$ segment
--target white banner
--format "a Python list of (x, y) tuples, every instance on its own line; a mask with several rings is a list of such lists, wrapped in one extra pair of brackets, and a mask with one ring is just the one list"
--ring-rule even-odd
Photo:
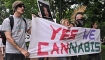
[(69, 56), (82, 55), (95, 53), (99, 53), (101, 49), (100, 42), (100, 29), (94, 29), (86, 28), (78, 27), (74, 27), (69, 29), (66, 27), (56, 23), (48, 21), (44, 19), (36, 17), (37, 18), (33, 18), (32, 21), (32, 30), (30, 43), (28, 51), (30, 52), (30, 58), (45, 57), (54, 57)]

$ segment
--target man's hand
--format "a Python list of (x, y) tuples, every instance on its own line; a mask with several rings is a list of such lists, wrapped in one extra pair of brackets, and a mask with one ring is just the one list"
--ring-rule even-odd
[(32, 14), (32, 17), (36, 18), (37, 16), (34, 14)]
[(29, 56), (30, 55), (28, 51), (23, 49), (20, 50), (21, 52), (25, 57), (25, 58)]

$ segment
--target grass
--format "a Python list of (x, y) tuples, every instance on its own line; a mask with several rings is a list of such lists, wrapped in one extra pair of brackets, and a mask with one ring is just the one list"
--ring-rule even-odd
[(101, 45), (102, 50), (101, 53), (102, 60), (105, 60), (105, 45)]

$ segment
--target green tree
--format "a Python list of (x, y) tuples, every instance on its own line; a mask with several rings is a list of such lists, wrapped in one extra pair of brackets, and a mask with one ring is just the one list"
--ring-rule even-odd
[[(73, 12), (76, 7), (72, 8), (70, 7), (74, 4), (77, 4), (79, 6), (84, 6), (82, 5), (87, 6), (86, 11), (83, 13), (89, 18), (87, 18), (85, 26), (88, 27), (90, 27), (90, 24), (88, 24), (94, 21), (95, 21), (99, 22), (100, 28), (101, 26), (102, 21), (103, 22), (105, 22), (104, 20), (105, 18), (105, 1), (101, 0), (46, 0), (44, 1), (49, 1), (50, 5), (50, 8), (53, 13), (53, 17), (55, 18), (56, 17), (58, 24), (59, 22), (62, 18), (66, 18), (71, 20), (70, 17), (71, 17)], [(25, 17), (29, 19), (31, 19), (31, 14), (33, 13), (37, 15), (37, 14), (39, 10), (37, 4), (37, 0), (20, 0), (23, 1), (26, 7), (25, 13), (24, 16)], [(8, 16), (9, 14), (13, 14), (12, 5), (13, 2), (17, 0), (0, 0), (1, 5), (0, 3), (0, 9), (1, 9), (0, 13), (4, 13), (2, 14), (0, 14), (0, 17), (1, 15), (3, 19), (4, 18)], [(101, 28), (102, 31), (102, 33), (105, 28), (104, 27), (104, 23), (103, 24), (103, 28)], [(9, 13), (6, 12), (6, 9), (10, 9)], [(104, 34), (105, 34), (105, 33), (104, 33), (101, 34), (105, 36)]]
[[(31, 15), (32, 13), (37, 14), (38, 10), (39, 12), (37, 4), (37, 0), (21, 0), (25, 5), (25, 10), (24, 17), (31, 19)], [(9, 14), (13, 14), (12, 6), (13, 2), (17, 1), (15, 0), (4, 0), (2, 1), (6, 4), (4, 4), (6, 8), (6, 9), (10, 9), (10, 10)]]
[(3, 0), (0, 0), (0, 24), (2, 24), (2, 22), (5, 16), (5, 9), (4, 5)]

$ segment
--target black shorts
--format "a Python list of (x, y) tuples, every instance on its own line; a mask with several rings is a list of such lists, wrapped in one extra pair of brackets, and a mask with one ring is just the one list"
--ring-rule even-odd
[(23, 54), (16, 54), (10, 53), (6, 53), (5, 56), (5, 60), (25, 60), (25, 58)]

